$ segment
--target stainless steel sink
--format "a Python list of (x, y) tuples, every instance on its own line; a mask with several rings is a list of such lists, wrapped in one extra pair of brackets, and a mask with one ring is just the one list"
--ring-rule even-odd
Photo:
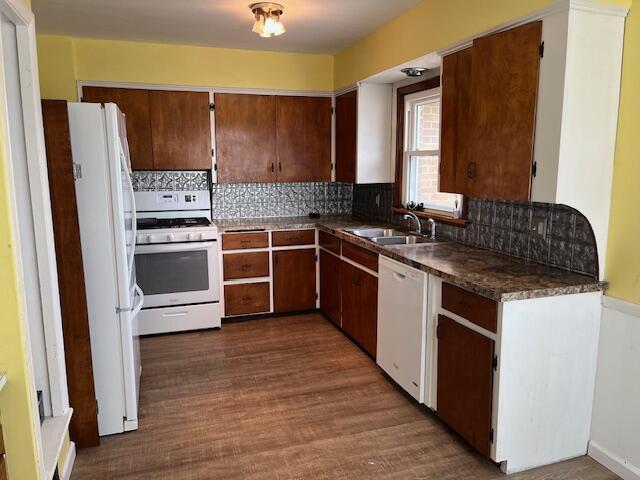
[(406, 236), (406, 233), (393, 229), (371, 228), (367, 229), (361, 229), (345, 230), (348, 232), (360, 237), (369, 239), (376, 238), (397, 237), (402, 236)]
[(369, 239), (374, 242), (381, 245), (401, 245), (424, 244), (432, 244), (441, 243), (447, 240), (436, 239), (432, 239), (425, 237), (414, 235), (404, 235), (400, 236), (376, 237)]

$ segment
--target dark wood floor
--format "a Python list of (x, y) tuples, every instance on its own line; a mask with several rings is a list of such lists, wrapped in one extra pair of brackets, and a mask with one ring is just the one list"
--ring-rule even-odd
[[(103, 438), (101, 447), (79, 451), (72, 479), (173, 480), (223, 479), (227, 480), (288, 479), (356, 480), (363, 479), (491, 479), (504, 477), (497, 466), (474, 453), (432, 414), (409, 399), (385, 378), (375, 364), (321, 316), (311, 315), (256, 320), (226, 325), (221, 330), (146, 338), (142, 342), (143, 371), (139, 431)], [(587, 457), (509, 477), (516, 480), (569, 479), (598, 480), (618, 478)]]

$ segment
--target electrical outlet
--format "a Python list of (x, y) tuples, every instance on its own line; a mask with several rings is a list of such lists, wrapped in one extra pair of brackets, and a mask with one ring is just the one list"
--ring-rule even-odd
[(533, 216), (531, 224), (531, 232), (536, 236), (542, 239), (546, 239), (547, 231), (547, 217), (539, 217)]

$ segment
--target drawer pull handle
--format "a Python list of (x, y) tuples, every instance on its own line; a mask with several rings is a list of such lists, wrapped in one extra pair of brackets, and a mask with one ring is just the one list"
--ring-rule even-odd
[(467, 308), (471, 308), (471, 305), (465, 301), (461, 300), (459, 300), (456, 302), (460, 307)]
[(251, 240), (245, 239), (241, 239), (240, 243), (244, 245), (252, 243), (251, 242)]
[(168, 318), (179, 317), (186, 316), (187, 314), (187, 312), (177, 312), (175, 313), (166, 313), (162, 315), (163, 317)]
[(243, 264), (242, 266), (241, 264), (241, 269), (243, 272), (247, 272), (251, 269), (252, 265), (250, 264)]
[(241, 300), (242, 304), (245, 305), (252, 302), (253, 299), (250, 297), (243, 297)]

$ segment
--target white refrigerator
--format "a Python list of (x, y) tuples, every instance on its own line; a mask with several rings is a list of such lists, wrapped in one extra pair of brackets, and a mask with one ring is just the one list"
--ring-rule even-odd
[(68, 103), (72, 153), (76, 180), (75, 185), (88, 309), (95, 390), (98, 404), (98, 427), (100, 436), (138, 429), (138, 404), (141, 369), (139, 341), (136, 322), (145, 297), (136, 283), (134, 256), (136, 232), (136, 211), (132, 183), (124, 114), (113, 104)]

